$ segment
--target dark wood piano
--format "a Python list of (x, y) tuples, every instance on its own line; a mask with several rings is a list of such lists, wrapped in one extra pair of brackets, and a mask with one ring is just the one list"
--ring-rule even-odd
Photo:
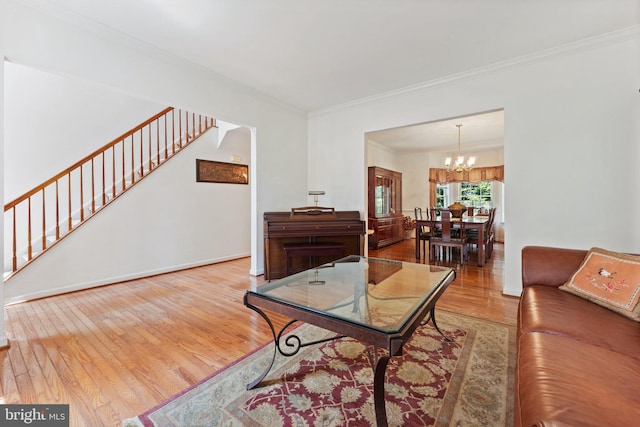
[(270, 280), (277, 279), (289, 274), (308, 269), (321, 264), (327, 263), (348, 255), (362, 255), (364, 248), (364, 236), (366, 232), (366, 223), (360, 219), (360, 213), (356, 211), (336, 211), (331, 208), (307, 208), (294, 208), (289, 212), (264, 212), (264, 221), (265, 279)]

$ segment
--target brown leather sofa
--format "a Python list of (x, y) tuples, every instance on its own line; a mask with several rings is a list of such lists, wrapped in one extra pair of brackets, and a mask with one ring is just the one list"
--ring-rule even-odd
[(558, 289), (580, 266), (588, 251), (530, 246), (522, 249), (522, 269), (523, 291), (518, 308), (517, 357), (515, 378), (514, 419), (515, 426), (625, 426), (640, 425), (640, 323), (579, 297)]

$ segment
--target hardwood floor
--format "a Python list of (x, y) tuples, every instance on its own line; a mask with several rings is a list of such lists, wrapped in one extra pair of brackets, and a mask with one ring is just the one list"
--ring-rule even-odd
[[(499, 243), (494, 246), (493, 255), (482, 268), (478, 267), (476, 253), (472, 250), (470, 254), (471, 260), (461, 267), (455, 262), (445, 262), (436, 260), (434, 264), (447, 266), (456, 269), (457, 278), (438, 301), (437, 308), (515, 325), (519, 298), (502, 294), (504, 279), (504, 245)], [(368, 256), (414, 262), (429, 263), (428, 250), (428, 243), (426, 258), (424, 256), (418, 261), (415, 257), (415, 240), (411, 239), (377, 250), (370, 250)]]
[[(242, 259), (13, 305), (5, 307), (5, 321), (10, 347), (0, 351), (0, 403), (70, 404), (70, 426), (120, 426), (122, 419), (136, 416), (271, 340), (269, 328), (258, 315), (244, 307), (242, 299), (246, 289), (264, 282), (262, 278), (249, 277), (249, 259)], [(441, 298), (438, 308), (514, 324), (518, 299), (501, 295), (503, 279), (503, 249), (497, 245), (492, 258), (484, 268), (478, 268), (474, 262), (457, 270), (458, 277)], [(413, 239), (370, 253), (371, 256), (415, 262)], [(286, 319), (273, 315), (275, 326), (283, 325)]]

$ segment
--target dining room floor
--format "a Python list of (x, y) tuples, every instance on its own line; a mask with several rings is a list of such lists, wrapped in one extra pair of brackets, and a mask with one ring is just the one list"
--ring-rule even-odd
[[(456, 278), (438, 302), (438, 307), (448, 311), (459, 312), (504, 323), (515, 325), (519, 298), (503, 294), (504, 276), (504, 244), (496, 242), (492, 255), (481, 268), (477, 266), (477, 252), (473, 250), (469, 251), (470, 261), (461, 266), (455, 257), (451, 260), (435, 260), (432, 264), (452, 267), (456, 272)], [(415, 259), (415, 239), (411, 238), (377, 250), (369, 249), (368, 256), (410, 262), (429, 264), (428, 245), (420, 260)]]

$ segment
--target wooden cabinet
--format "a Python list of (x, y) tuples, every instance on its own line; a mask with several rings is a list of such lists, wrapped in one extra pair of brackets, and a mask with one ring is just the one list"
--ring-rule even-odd
[(374, 230), (373, 234), (369, 236), (369, 247), (376, 249), (404, 240), (403, 220), (402, 215), (398, 216), (396, 215), (391, 217), (381, 218), (369, 218), (369, 227)]
[(375, 231), (369, 238), (369, 247), (376, 249), (395, 243), (404, 239), (403, 219), (402, 210), (402, 173), (375, 166), (368, 167), (368, 196), (369, 228)]

